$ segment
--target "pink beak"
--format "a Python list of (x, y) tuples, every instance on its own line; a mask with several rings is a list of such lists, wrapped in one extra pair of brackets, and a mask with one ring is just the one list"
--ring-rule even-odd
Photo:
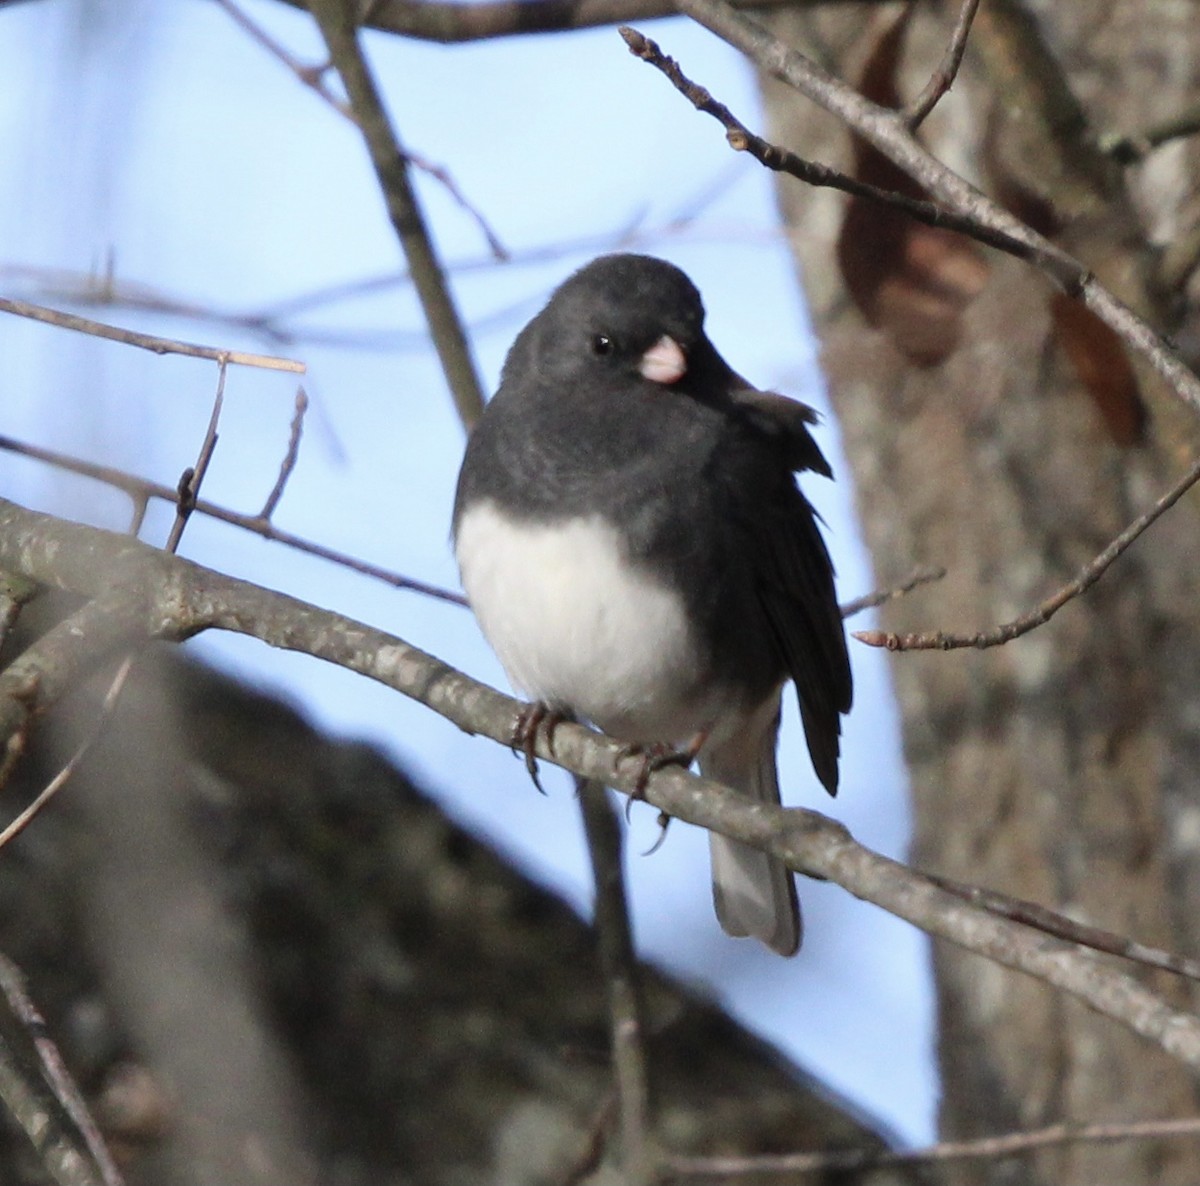
[(686, 358), (682, 349), (670, 336), (664, 335), (644, 353), (639, 364), (639, 371), (644, 378), (657, 383), (670, 384), (677, 382), (686, 372), (687, 366)]

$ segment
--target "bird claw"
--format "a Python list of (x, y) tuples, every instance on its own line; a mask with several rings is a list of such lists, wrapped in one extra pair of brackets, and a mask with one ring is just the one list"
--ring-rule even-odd
[(517, 715), (510, 741), (510, 748), (524, 757), (525, 767), (536, 789), (542, 794), (546, 793), (540, 781), (536, 752), (537, 733), (539, 728), (544, 726), (548, 748), (553, 751), (554, 733), (558, 725), (569, 718), (567, 714), (552, 708), (542, 701), (526, 704)]
[(671, 818), (666, 812), (660, 812), (657, 820), (660, 830), (659, 834), (654, 842), (642, 855), (647, 857), (652, 855), (658, 851), (665, 841)]
[(695, 734), (686, 747), (680, 749), (670, 744), (661, 742), (649, 743), (632, 743), (623, 747), (618, 757), (618, 762), (627, 758), (638, 758), (640, 762), (634, 786), (626, 802), (625, 815), (628, 823), (633, 803), (645, 800), (645, 791), (650, 775), (668, 766), (676, 765), (686, 769), (691, 766), (708, 738), (709, 729), (703, 729)]

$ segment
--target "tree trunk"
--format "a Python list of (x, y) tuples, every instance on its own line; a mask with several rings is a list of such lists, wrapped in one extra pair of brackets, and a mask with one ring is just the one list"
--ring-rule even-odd
[[(921, 563), (944, 565), (947, 579), (885, 610), (886, 629), (976, 631), (1012, 619), (1058, 588), (1171, 483), (1197, 446), (1197, 419), (1145, 374), (1126, 369), (1123, 352), (1032, 268), (995, 253), (967, 253), (940, 235), (901, 248), (899, 232), (877, 208), (855, 211), (850, 241), (837, 245), (848, 199), (783, 177), (779, 194), (810, 300), (878, 579), (883, 584)], [(921, 868), (1017, 894), (1150, 944), (1196, 953), (1200, 887), (1195, 779), (1200, 712), (1197, 496), (1189, 494), (1096, 586), (1036, 632), (994, 650), (898, 653), (893, 664), (916, 816), (913, 859)], [(1174, 144), (1123, 175), (1090, 145), (1097, 131), (1138, 129), (1195, 101), (1200, 35), (1195, 6), (1136, 0), (1042, 4), (1032, 13), (1009, 0), (985, 0), (961, 77), (924, 132), (932, 149), (1077, 255), (1125, 299), (1186, 342), (1181, 266), (1155, 244), (1185, 238), (1199, 156), (1194, 145)], [(942, 944), (934, 948), (940, 1021), (943, 1135), (956, 1138), (1062, 1121), (1113, 1121), (1189, 1114), (1196, 1085), (1161, 1053), (1040, 985)], [(958, 4), (934, 18), (922, 9), (907, 28), (895, 78), (883, 38), (899, 16), (897, 6), (841, 5), (772, 17), (774, 32), (852, 82), (869, 75), (877, 100), (894, 81), (901, 99), (914, 97), (940, 58)], [(960, 1167), (956, 1181), (1181, 1182), (1200, 1179), (1200, 1152), (1192, 1143), (1072, 1145), (1029, 1162)], [(771, 138), (804, 156), (854, 171), (854, 154), (846, 130), (779, 83), (765, 84)], [(849, 285), (876, 297), (871, 325), (847, 294)], [(1157, 987), (1181, 1000), (1185, 989), (1164, 979)], [(859, 153), (859, 172), (879, 166)]]

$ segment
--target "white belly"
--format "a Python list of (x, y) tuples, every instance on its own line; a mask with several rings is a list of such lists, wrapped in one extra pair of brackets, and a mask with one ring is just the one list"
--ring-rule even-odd
[(528, 697), (575, 713), (615, 736), (638, 741), (682, 741), (711, 722), (719, 703), (715, 689), (705, 687), (703, 661), (693, 643), (681, 598), (646, 574), (635, 571), (624, 557), (617, 532), (597, 517), (568, 520), (549, 525), (516, 521), (487, 500), (471, 507), (460, 519), (455, 546), (463, 585), (482, 630), (516, 688)]

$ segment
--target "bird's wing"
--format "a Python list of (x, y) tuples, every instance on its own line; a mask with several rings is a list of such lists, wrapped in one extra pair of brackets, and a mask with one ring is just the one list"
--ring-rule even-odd
[(773, 394), (738, 391), (735, 397), (743, 427), (730, 451), (734, 457), (727, 494), (731, 525), (743, 542), (737, 553), (750, 558), (755, 595), (781, 662), (795, 683), (810, 754), (820, 781), (832, 795), (837, 791), (840, 715), (851, 708), (852, 684), (845, 634), (835, 592), (833, 567), (814, 511), (788, 470), (809, 469), (827, 473), (829, 468), (807, 429), (814, 414), (806, 406)]

